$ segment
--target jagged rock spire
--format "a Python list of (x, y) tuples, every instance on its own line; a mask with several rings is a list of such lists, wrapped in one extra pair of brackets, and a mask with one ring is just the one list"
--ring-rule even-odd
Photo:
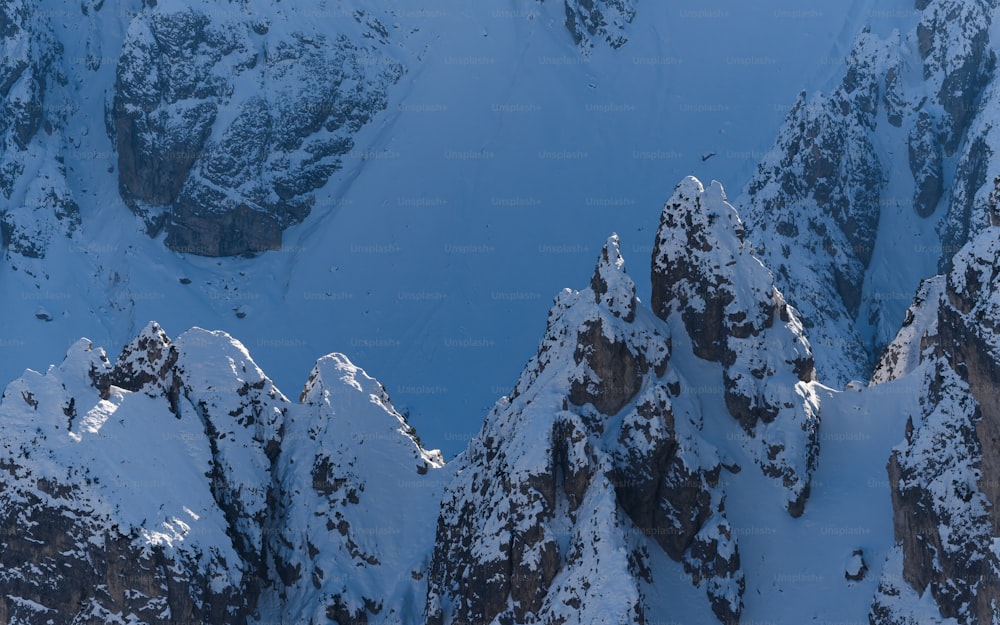
[(115, 364), (110, 376), (110, 383), (130, 391), (144, 390), (150, 393), (162, 388), (170, 370), (177, 361), (177, 352), (172, 347), (171, 339), (156, 321), (150, 321), (133, 340), (124, 347)]
[(616, 316), (627, 322), (632, 322), (635, 317), (636, 299), (634, 281), (625, 273), (625, 262), (621, 254), (619, 236), (613, 233), (607, 240), (603, 248), (591, 282), (591, 286), (597, 303), (602, 303)]
[[(774, 286), (771, 273), (752, 253), (738, 214), (728, 202), (721, 184), (714, 182), (706, 190), (698, 180), (690, 176), (679, 183), (664, 208), (652, 256), (652, 304), (654, 313), (668, 323), (679, 323), (690, 337), (695, 356), (722, 364), (726, 407), (750, 436), (748, 446), (760, 446), (754, 454), (766, 474), (781, 479), (789, 494), (789, 512), (796, 516), (802, 513), (810, 477), (818, 455), (818, 398), (809, 384), (815, 379), (812, 354), (797, 315)], [(788, 388), (795, 388), (795, 402), (786, 398)], [(782, 420), (786, 427), (772, 428), (767, 425)]]

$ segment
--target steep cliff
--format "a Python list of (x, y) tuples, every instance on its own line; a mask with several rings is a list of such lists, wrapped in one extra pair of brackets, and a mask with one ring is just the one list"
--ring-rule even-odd
[(1000, 405), (997, 399), (1000, 365), (997, 347), (997, 296), (994, 270), (1000, 258), (1000, 228), (985, 229), (954, 257), (950, 273), (930, 282), (911, 309), (910, 320), (888, 352), (879, 370), (886, 381), (905, 374), (919, 379), (920, 413), (910, 415), (904, 441), (894, 449), (888, 465), (894, 515), (895, 536), (900, 548), (891, 557), (886, 570), (900, 570), (901, 580), (884, 575), (873, 609), (873, 622), (888, 624), (920, 620), (911, 604), (917, 595), (931, 599), (941, 618), (955, 619), (960, 623), (989, 623), (997, 619), (997, 557), (994, 546), (1000, 533), (1000, 520), (995, 509), (1000, 473), (996, 459)]

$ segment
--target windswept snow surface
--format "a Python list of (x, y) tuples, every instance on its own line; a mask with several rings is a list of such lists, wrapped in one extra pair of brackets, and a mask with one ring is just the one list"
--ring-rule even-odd
[(390, 106), (356, 136), (356, 148), (322, 190), (316, 207), (304, 223), (285, 232), (284, 249), (251, 258), (211, 259), (173, 253), (147, 237), (118, 196), (115, 153), (104, 120), (122, 38), (140, 2), (110, 0), (84, 18), (54, 0), (42, 0), (42, 12), (63, 47), (65, 85), (50, 85), (50, 101), (68, 115), (63, 143), (69, 187), (80, 207), (82, 224), (72, 239), (55, 242), (44, 261), (17, 258), (0, 266), (0, 288), (7, 295), (0, 317), (0, 379), (13, 379), (25, 366), (44, 367), (81, 335), (107, 346), (122, 345), (153, 317), (174, 335), (191, 326), (218, 328), (241, 337), (278, 384), (291, 389), (306, 375), (317, 357), (332, 350), (346, 352), (391, 383), (387, 390), (429, 444), (451, 457), (464, 447), (497, 397), (507, 392), (536, 342), (553, 295), (588, 272), (607, 232), (619, 231), (642, 293), (647, 292), (646, 265), (658, 212), (675, 181), (688, 174), (742, 188), (800, 89), (821, 88), (838, 77), (853, 37), (867, 21), (879, 32), (914, 18), (907, 3), (860, 0), (843, 4), (778, 0), (750, 5), (722, 1), (693, 3), (640, 2), (625, 45), (615, 51), (602, 43), (584, 55), (571, 41), (561, 3), (511, 0), (471, 4), (457, 0), (435, 0), (416, 9), (405, 3), (327, 0), (312, 10), (262, 2), (253, 8), (277, 29), (337, 30), (356, 8), (367, 8), (390, 26), (393, 53), (409, 71), (390, 93)]

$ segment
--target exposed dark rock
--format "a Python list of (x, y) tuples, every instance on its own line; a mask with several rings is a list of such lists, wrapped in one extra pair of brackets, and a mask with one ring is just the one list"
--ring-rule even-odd
[(593, 39), (603, 39), (606, 44), (613, 48), (619, 48), (627, 43), (626, 27), (633, 19), (636, 13), (637, 0), (564, 0), (565, 14), (565, 25), (576, 43), (585, 47), (593, 47)]
[(624, 342), (613, 342), (604, 335), (603, 324), (599, 321), (585, 325), (581, 330), (574, 358), (578, 364), (585, 363), (588, 368), (596, 374), (596, 380), (588, 377), (581, 380), (574, 380), (569, 396), (570, 401), (577, 405), (590, 403), (601, 412), (605, 414), (615, 414), (633, 398), (641, 385), (643, 374), (648, 371), (648, 365), (641, 357), (632, 353), (629, 345)]
[[(178, 622), (223, 622), (232, 618), (243, 620), (250, 617), (257, 597), (244, 588), (212, 584), (208, 575), (198, 572), (196, 563), (172, 560), (160, 549), (144, 550), (134, 544), (134, 536), (99, 530), (102, 519), (67, 512), (76, 509), (77, 490), (51, 483), (45, 501), (12, 479), (4, 479), (0, 485), (0, 492), (5, 499), (16, 498), (22, 502), (17, 506), (5, 506), (0, 514), (0, 526), (4, 547), (0, 555), (0, 567), (4, 572), (5, 597), (0, 601), (0, 622), (44, 622), (63, 625), (100, 622), (121, 614), (130, 614), (152, 625), (165, 625)], [(17, 469), (8, 463), (3, 469), (12, 475)]]
[(13, 0), (0, 6), (0, 48), (3, 52), (3, 61), (0, 67), (0, 200), (19, 199), (15, 202), (6, 202), (0, 216), (0, 232), (7, 257), (18, 256), (24, 259), (43, 259), (55, 238), (73, 237), (80, 224), (79, 208), (65, 181), (65, 168), (57, 155), (58, 133), (64, 122), (63, 115), (52, 106), (53, 97), (50, 91), (66, 80), (59, 70), (59, 58), (63, 51), (49, 24), (49, 11), (41, 10), (33, 0)]
[(173, 368), (177, 361), (178, 355), (169, 338), (158, 324), (151, 322), (130, 344), (124, 347), (108, 377), (107, 382), (100, 385), (106, 388), (109, 383), (130, 391), (145, 391), (151, 394), (159, 394), (173, 385)]
[(921, 111), (917, 121), (910, 133), (908, 144), (910, 168), (915, 181), (914, 210), (922, 217), (927, 217), (934, 211), (943, 192), (943, 154), (939, 134), (934, 119), (925, 111)]
[[(743, 225), (718, 182), (706, 191), (696, 179), (688, 178), (678, 186), (663, 211), (652, 258), (652, 307), (657, 316), (666, 321), (678, 315), (692, 341), (695, 356), (720, 363), (723, 367), (722, 383), (728, 410), (760, 448), (757, 457), (765, 473), (781, 480), (789, 490), (789, 512), (796, 516), (802, 513), (810, 476), (818, 455), (818, 418), (815, 398), (793, 406), (780, 398), (782, 384), (806, 384), (815, 379), (812, 354), (796, 315), (773, 284), (771, 274), (755, 259), (743, 237)], [(782, 441), (768, 441), (766, 436), (757, 437), (758, 426), (780, 419), (803, 431), (802, 448), (788, 449)]]
[[(359, 44), (345, 35), (330, 39), (321, 34), (296, 32), (273, 36), (248, 14), (245, 20), (227, 20), (191, 9), (172, 12), (144, 11), (131, 23), (117, 68), (114, 102), (107, 115), (108, 128), (118, 149), (119, 190), (127, 205), (144, 218), (153, 236), (165, 228), (170, 249), (207, 256), (225, 256), (279, 249), (283, 229), (302, 221), (312, 210), (314, 194), (341, 166), (341, 159), (354, 148), (353, 135), (386, 106), (387, 90), (404, 74), (401, 63), (366, 64), (363, 57), (376, 51), (386, 59), (387, 31), (374, 17), (366, 21), (377, 37), (362, 37)], [(243, 101), (234, 98), (244, 84), (251, 84), (254, 94)], [(261, 93), (257, 87), (264, 82), (272, 87)], [(219, 116), (219, 109), (238, 113)]]
[(924, 77), (938, 84), (937, 98), (946, 113), (943, 147), (946, 155), (953, 155), (976, 112), (976, 104), (994, 69), (995, 55), (988, 45), (993, 4), (986, 0), (963, 1), (950, 0), (926, 3), (917, 32), (921, 56), (924, 61)]
[(282, 228), (277, 220), (267, 213), (251, 209), (243, 203), (230, 212), (213, 215), (197, 215), (197, 208), (186, 202), (176, 204), (176, 211), (167, 227), (168, 234), (165, 243), (176, 252), (207, 256), (229, 256), (280, 249)]
[[(734, 542), (732, 538), (732, 530), (727, 522), (709, 523), (709, 524), (698, 533), (691, 548), (691, 560), (685, 563), (685, 568), (697, 583), (704, 579), (735, 577), (739, 595), (743, 594), (745, 583), (742, 575), (736, 576), (740, 569), (740, 553), (731, 547)], [(723, 624), (738, 623), (740, 618), (740, 610), (734, 610), (732, 605), (722, 596), (715, 596), (710, 598), (712, 611)]]
[(978, 197), (981, 189), (988, 184), (988, 173), (994, 150), (984, 136), (978, 135), (970, 140), (968, 149), (959, 162), (946, 217), (937, 228), (941, 238), (941, 250), (938, 262), (938, 271), (947, 272), (951, 266), (952, 259), (967, 241), (991, 224), (990, 215), (982, 212)]
[(863, 549), (856, 549), (852, 552), (852, 556), (849, 561), (844, 574), (845, 578), (849, 581), (862, 581), (866, 576), (869, 568), (864, 558), (864, 553)]
[(902, 92), (902, 82), (901, 77), (903, 70), (902, 59), (897, 57), (898, 63), (889, 66), (886, 72), (883, 99), (883, 105), (886, 111), (887, 121), (893, 126), (898, 128), (902, 126), (904, 118), (907, 112), (907, 103)]
[[(902, 328), (897, 343), (917, 342), (919, 351), (895, 344), (888, 353), (923, 362), (922, 414), (907, 421), (906, 443), (894, 451), (887, 467), (892, 494), (895, 536), (900, 548), (901, 577), (918, 594), (930, 593), (942, 616), (966, 624), (991, 622), (996, 618), (993, 605), (1000, 590), (994, 571), (1000, 563), (990, 547), (1000, 533), (1000, 515), (990, 503), (1000, 496), (1000, 465), (996, 447), (1000, 437), (1000, 363), (996, 349), (999, 324), (996, 312), (996, 267), (1000, 260), (1000, 228), (989, 228), (964, 247), (954, 260), (940, 296), (919, 298), (913, 308), (911, 326)], [(886, 624), (903, 622), (892, 607), (891, 597), (903, 591), (886, 582), (873, 607), (873, 621)], [(901, 375), (916, 365), (907, 361), (905, 368), (896, 364), (892, 375)], [(928, 312), (936, 312), (933, 324), (927, 321)]]

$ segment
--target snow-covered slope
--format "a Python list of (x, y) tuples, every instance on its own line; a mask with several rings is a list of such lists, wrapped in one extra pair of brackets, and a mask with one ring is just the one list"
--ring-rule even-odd
[(265, 622), (323, 623), (331, 620), (341, 623), (363, 622), (367, 619), (388, 619), (402, 623), (418, 623), (426, 590), (425, 576), (434, 535), (434, 519), (447, 475), (439, 452), (425, 452), (412, 429), (392, 406), (383, 387), (341, 354), (331, 354), (318, 360), (301, 395), (302, 408), (286, 417), (277, 469), (279, 487), (274, 518), (267, 527), (272, 557), (273, 613), (261, 619)]

